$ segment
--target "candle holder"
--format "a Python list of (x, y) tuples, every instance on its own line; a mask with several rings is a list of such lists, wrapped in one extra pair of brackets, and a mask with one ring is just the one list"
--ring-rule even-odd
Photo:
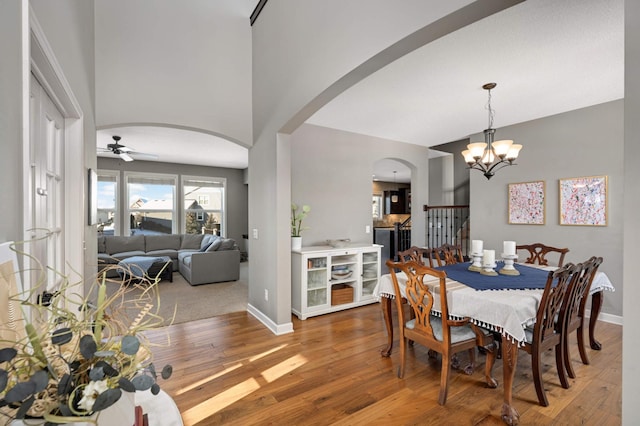
[(517, 260), (518, 256), (514, 254), (508, 254), (502, 253), (502, 257), (504, 261), (504, 267), (498, 273), (505, 275), (510, 275), (515, 276), (520, 275), (520, 272), (514, 268), (514, 261)]
[(492, 264), (486, 264), (482, 265), (482, 270), (481, 268), (480, 274), (488, 276), (496, 276), (499, 274), (493, 269), (497, 266), (495, 262)]
[(482, 269), (482, 260), (483, 254), (481, 253), (471, 253), (472, 259), (472, 263), (468, 268), (469, 271), (480, 272)]

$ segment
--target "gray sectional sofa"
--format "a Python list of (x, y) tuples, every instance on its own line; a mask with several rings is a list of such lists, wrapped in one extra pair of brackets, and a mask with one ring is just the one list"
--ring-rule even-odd
[[(227, 239), (213, 235), (191, 234), (168, 234), (162, 235), (104, 236), (98, 236), (98, 261), (99, 271), (110, 265), (117, 264), (120, 260), (134, 256), (168, 256), (172, 261), (174, 271), (179, 271), (191, 285), (195, 285), (238, 280), (240, 267), (240, 252), (234, 239)], [(116, 273), (115, 269), (109, 269), (110, 274)]]

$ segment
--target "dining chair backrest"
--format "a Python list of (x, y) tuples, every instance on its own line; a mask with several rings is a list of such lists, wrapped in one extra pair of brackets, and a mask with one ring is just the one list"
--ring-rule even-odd
[(569, 263), (563, 267), (558, 268), (554, 271), (549, 272), (540, 304), (537, 311), (536, 322), (534, 326), (533, 343), (542, 344), (545, 340), (562, 332), (562, 325), (556, 323), (573, 274), (579, 270), (578, 266)]
[(569, 248), (558, 248), (545, 245), (541, 243), (533, 243), (535, 244), (521, 245), (516, 245), (517, 250), (528, 250), (528, 258), (524, 260), (524, 263), (535, 264), (546, 266), (554, 266), (549, 264), (549, 262), (546, 257), (548, 253), (557, 253), (559, 257), (556, 266), (562, 266), (564, 263), (564, 256), (569, 252)]
[(463, 263), (464, 259), (462, 255), (462, 250), (460, 245), (443, 244), (442, 246), (433, 249), (433, 254), (437, 262), (437, 265), (440, 266), (449, 265), (459, 263)]
[[(413, 261), (407, 262), (387, 262), (394, 287), (397, 304), (402, 297), (396, 271), (404, 272), (407, 277), (404, 296), (409, 304), (415, 316), (415, 330), (422, 332), (434, 341), (441, 342), (435, 336), (430, 322), (431, 318), (430, 314), (435, 301), (435, 295), (424, 281), (435, 280), (434, 287), (439, 288), (440, 308), (444, 319), (448, 312), (446, 294), (446, 272), (437, 270), (423, 264)], [(442, 341), (447, 344), (450, 336), (447, 321), (442, 321), (443, 335)], [(407, 322), (402, 307), (398, 306), (399, 322), (402, 326)]]
[(557, 320), (573, 274), (578, 271), (578, 267), (572, 264), (568, 264), (553, 271), (549, 272), (540, 304), (537, 311), (536, 320), (532, 333), (525, 330), (525, 334), (528, 334), (527, 341), (522, 347), (532, 358), (533, 379), (539, 403), (543, 406), (548, 406), (548, 402), (543, 384), (541, 359), (543, 352), (555, 347), (556, 361), (556, 368), (563, 388), (568, 387), (568, 381), (564, 372), (562, 345), (563, 329), (562, 324)]
[(593, 256), (588, 260), (578, 265), (579, 269), (573, 276), (566, 294), (559, 316), (559, 321), (563, 326), (564, 364), (566, 371), (571, 378), (575, 378), (575, 373), (572, 366), (569, 352), (568, 337), (571, 332), (577, 330), (577, 342), (581, 359), (584, 364), (589, 364), (589, 361), (584, 341), (583, 327), (585, 310), (589, 292), (595, 276), (604, 258)]
[(400, 262), (414, 261), (421, 264), (426, 265), (433, 267), (432, 249), (413, 246), (408, 249), (403, 251), (398, 252), (398, 257)]

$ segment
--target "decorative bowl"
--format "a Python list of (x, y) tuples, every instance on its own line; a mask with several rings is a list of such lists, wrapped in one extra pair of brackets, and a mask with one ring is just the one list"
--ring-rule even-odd
[(330, 246), (334, 248), (342, 248), (347, 246), (351, 243), (350, 239), (336, 239), (334, 240), (327, 240), (327, 244)]

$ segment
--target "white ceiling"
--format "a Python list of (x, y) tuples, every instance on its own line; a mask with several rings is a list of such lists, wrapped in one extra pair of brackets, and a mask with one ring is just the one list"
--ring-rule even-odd
[[(340, 95), (310, 118), (308, 123), (377, 137), (427, 146), (431, 146), (462, 139), (481, 132), (487, 127), (487, 93), (481, 86), (488, 82), (498, 82), (492, 93), (492, 106), (495, 111), (496, 138), (509, 138), (500, 132), (501, 127), (622, 98), (624, 94), (624, 67), (623, 0), (528, 0), (440, 39), (396, 61)], [(114, 133), (123, 137), (121, 143), (140, 151), (159, 155), (159, 161), (166, 161), (213, 165), (236, 164), (239, 169), (247, 166), (246, 149), (212, 136), (164, 128), (130, 128), (99, 130), (98, 146), (104, 146)], [(384, 168), (390, 176), (379, 176), (384, 180), (392, 179), (395, 164), (391, 163)], [(180, 150), (185, 143), (198, 143), (199, 149)], [(526, 145), (521, 154), (526, 155)]]

